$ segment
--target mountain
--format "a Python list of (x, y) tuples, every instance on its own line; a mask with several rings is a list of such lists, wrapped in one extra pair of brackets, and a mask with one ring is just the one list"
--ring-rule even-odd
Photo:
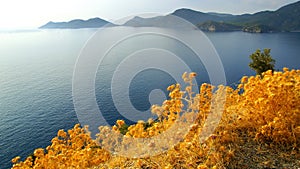
[(245, 26), (246, 27), (256, 26), (269, 29), (269, 30), (280, 31), (299, 31), (300, 29), (300, 1), (298, 1), (298, 2), (287, 5), (278, 9), (279, 10), (273, 11), (264, 11), (256, 13), (252, 15), (241, 15), (236, 17), (231, 20), (232, 23), (234, 23)]
[(241, 26), (236, 25), (228, 23), (222, 22), (211, 21), (207, 21), (200, 24), (197, 24), (197, 27), (202, 30), (205, 31), (213, 32), (217, 32), (234, 31), (238, 31), (243, 29), (243, 27)]
[[(230, 14), (218, 13), (213, 12), (205, 13), (185, 8), (177, 10), (170, 14), (164, 16), (160, 16), (149, 18), (144, 18), (136, 16), (121, 26), (144, 27), (159, 27), (178, 28), (187, 25), (180, 22), (188, 21), (200, 29), (206, 31), (241, 31), (257, 33), (271, 32), (284, 31), (300, 31), (300, 1), (282, 7), (275, 11), (263, 11), (253, 14), (234, 15)], [(44, 25), (39, 28), (46, 29), (63, 29), (70, 28), (68, 29), (85, 28), (96, 28), (101, 27), (107, 24), (111, 26), (117, 26), (107, 21), (103, 20), (99, 18), (93, 18), (88, 20), (81, 20), (77, 19), (69, 22), (49, 22), (45, 25)], [(183, 20), (179, 20), (175, 18), (178, 17), (185, 19)]]
[(181, 18), (182, 18), (196, 25), (197, 24), (202, 23), (208, 21), (227, 21), (230, 17), (229, 15), (225, 17), (221, 16), (220, 16), (216, 13), (205, 13), (183, 8), (184, 9), (179, 9), (172, 13), (170, 14)]
[(217, 16), (222, 17), (231, 17), (235, 15), (230, 14), (220, 13), (212, 12), (208, 12), (208, 14)]
[[(144, 18), (136, 16), (137, 17), (135, 17), (123, 24), (123, 26), (138, 27), (152, 27), (171, 28), (186, 28), (185, 23), (187, 22), (184, 20), (178, 20), (178, 18), (171, 15), (167, 15), (165, 16), (160, 16), (149, 18)], [(194, 26), (193, 29), (196, 29), (196, 26)]]
[[(160, 16), (151, 18), (147, 18), (135, 17), (132, 19), (126, 22), (123, 26), (143, 27), (169, 27), (173, 28), (184, 27), (186, 24), (179, 22), (189, 22), (195, 26), (195, 27), (191, 29), (196, 29), (198, 26), (198, 28), (205, 31), (231, 31), (242, 30), (241, 26), (229, 23), (226, 22), (235, 16), (230, 14), (208, 13), (204, 13), (196, 11), (189, 9), (179, 9), (174, 12), (168, 15), (164, 16)], [(183, 20), (177, 19), (179, 18), (177, 17), (185, 19)]]
[(123, 26), (140, 27), (165, 27), (169, 24), (166, 23), (168, 23), (171, 25), (168, 27), (177, 26), (171, 24), (174, 23), (170, 17), (166, 16), (160, 16), (149, 18), (144, 18), (137, 16), (135, 16), (135, 17), (131, 19), (125, 23), (124, 22)]
[[(182, 18), (190, 22), (195, 25), (200, 29), (206, 31), (241, 31), (257, 33), (271, 32), (284, 31), (300, 31), (300, 1), (297, 2), (290, 4), (280, 8), (275, 11), (263, 11), (253, 14), (234, 15), (228, 14), (215, 13), (211, 12), (209, 13), (205, 13), (189, 9), (179, 9), (168, 15), (164, 16), (157, 17), (151, 18), (144, 18), (136, 17), (129, 21), (124, 24), (124, 26), (132, 26), (139, 27), (152, 26), (161, 27), (162, 24), (164, 27), (168, 24), (172, 25), (171, 21), (168, 21), (169, 15), (172, 15)], [(174, 26), (179, 24), (173, 23)]]
[(88, 28), (97, 28), (102, 27), (106, 25), (111, 26), (115, 25), (111, 23), (102, 19), (98, 18), (90, 18), (92, 19), (84, 20), (78, 19), (72, 20), (68, 22), (51, 22), (51, 21), (44, 25), (38, 28), (43, 29), (71, 29)]
[[(183, 8), (184, 9), (179, 9), (168, 15), (164, 16), (160, 16), (151, 18), (146, 18), (136, 17), (126, 22), (123, 26), (145, 27), (178, 27), (184, 25), (177, 22), (185, 22), (187, 21), (195, 25), (195, 26), (200, 25), (206, 29), (208, 23), (226, 22), (227, 21), (231, 18), (235, 16), (230, 14), (209, 13), (205, 13)], [(185, 20), (180, 20), (176, 18), (178, 17), (182, 18)], [(231, 25), (233, 24), (229, 24), (227, 25)]]

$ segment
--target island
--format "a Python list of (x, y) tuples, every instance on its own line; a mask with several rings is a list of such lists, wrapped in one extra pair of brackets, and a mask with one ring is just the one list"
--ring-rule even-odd
[(220, 13), (211, 12), (205, 13), (202, 12), (184, 8), (175, 10), (174, 12), (164, 16), (158, 16), (150, 18), (134, 17), (122, 25), (116, 25), (105, 20), (98, 18), (94, 18), (86, 20), (77, 19), (66, 22), (49, 22), (39, 28), (41, 29), (68, 29), (91, 28), (99, 28), (105, 26), (119, 26), (142, 27), (171, 27), (176, 28), (181, 26), (177, 19), (174, 23), (171, 16), (176, 16), (182, 18), (187, 21), (193, 24), (198, 28), (204, 31), (216, 32), (233, 31), (242, 31), (252, 33), (260, 33), (283, 32), (293, 32), (300, 31), (300, 1), (294, 3), (284, 6), (275, 11), (263, 11), (252, 14), (248, 14), (236, 15)]
[(92, 19), (84, 20), (78, 19), (72, 20), (68, 22), (53, 22), (51, 21), (44, 25), (38, 28), (43, 29), (72, 29), (89, 28), (97, 28), (105, 26), (113, 26), (115, 25), (105, 20), (98, 18), (90, 18)]

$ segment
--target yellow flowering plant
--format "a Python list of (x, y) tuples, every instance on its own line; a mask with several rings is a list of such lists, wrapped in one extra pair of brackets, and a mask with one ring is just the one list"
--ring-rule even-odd
[[(168, 87), (170, 99), (163, 102), (161, 106), (157, 105), (152, 105), (152, 112), (157, 115), (158, 120), (150, 119), (146, 122), (140, 121), (133, 125), (128, 125), (122, 120), (118, 120), (113, 127), (99, 126), (99, 133), (95, 141), (91, 137), (87, 127), (81, 128), (79, 124), (75, 125), (73, 129), (67, 131), (59, 130), (57, 136), (52, 139), (52, 144), (45, 149), (36, 149), (33, 154), (21, 162), (19, 156), (12, 159), (14, 169), (19, 168), (136, 168), (195, 168), (199, 169), (214, 168), (296, 168), (300, 166), (300, 83), (300, 70), (291, 70), (284, 68), (282, 72), (267, 71), (261, 75), (246, 77), (242, 77), (236, 89), (224, 86), (216, 87), (205, 83), (201, 85), (199, 93), (193, 93), (193, 87), (192, 79), (197, 75), (193, 73), (184, 73), (182, 77), (187, 85), (183, 90), (180, 84), (175, 84)], [(151, 138), (159, 135), (173, 126), (181, 128), (180, 123), (176, 123), (179, 118), (183, 118), (187, 121), (194, 121), (189, 127), (189, 131), (182, 140), (169, 149), (151, 156), (151, 152), (157, 145), (153, 141), (135, 149), (146, 149), (150, 155), (141, 157), (125, 157), (111, 152), (126, 150), (126, 146), (130, 146), (132, 138)], [(213, 119), (220, 117), (218, 124), (211, 135), (204, 137), (209, 125), (217, 122)], [(115, 147), (119, 143), (124, 143), (119, 147)], [(280, 163), (277, 159), (281, 159), (285, 162)], [(220, 103), (221, 107), (214, 103)], [(213, 113), (216, 109), (219, 113)], [(100, 145), (108, 145), (104, 148)]]

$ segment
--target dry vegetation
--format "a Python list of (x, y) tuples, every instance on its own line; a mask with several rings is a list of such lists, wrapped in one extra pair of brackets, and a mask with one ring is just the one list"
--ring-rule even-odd
[[(61, 129), (56, 137), (52, 139), (52, 144), (45, 149), (36, 149), (33, 155), (28, 157), (25, 161), (21, 161), (19, 156), (12, 160), (14, 169), (21, 168), (123, 168), (194, 168), (202, 169), (209, 168), (300, 168), (300, 70), (289, 70), (285, 67), (283, 72), (276, 72), (268, 71), (259, 76), (243, 77), (237, 89), (223, 86), (214, 87), (208, 84), (202, 84), (199, 93), (193, 93), (192, 80), (196, 73), (184, 74), (183, 78), (187, 85), (183, 90), (179, 84), (168, 87), (170, 99), (165, 101), (161, 106), (154, 105), (151, 110), (158, 116), (157, 120), (150, 119), (146, 122), (140, 121), (136, 125), (127, 126), (122, 120), (118, 120), (112, 128), (105, 126), (99, 127), (100, 131), (96, 140), (92, 140), (88, 131), (78, 125), (66, 132)], [(153, 139), (157, 137), (165, 133), (164, 138), (170, 136), (169, 145), (175, 145), (170, 148), (166, 148), (166, 142)], [(185, 134), (183, 139), (174, 137), (168, 130), (173, 131), (175, 126), (177, 134)], [(217, 123), (213, 133), (209, 133), (210, 127)], [(184, 131), (188, 123), (189, 132)], [(135, 155), (125, 157), (126, 153)]]

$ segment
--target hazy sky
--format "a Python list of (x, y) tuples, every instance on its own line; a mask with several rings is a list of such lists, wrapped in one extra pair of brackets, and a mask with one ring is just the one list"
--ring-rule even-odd
[(204, 12), (217, 12), (237, 14), (248, 13), (254, 13), (263, 10), (275, 10), (284, 5), (297, 1), (299, 0), (0, 0), (0, 29), (15, 28), (33, 28), (38, 27), (50, 21), (68, 21), (77, 18), (82, 19), (86, 19), (94, 17), (99, 17), (111, 21), (117, 20), (125, 17), (147, 13), (152, 13), (165, 14), (170, 13), (179, 8), (189, 8)]

